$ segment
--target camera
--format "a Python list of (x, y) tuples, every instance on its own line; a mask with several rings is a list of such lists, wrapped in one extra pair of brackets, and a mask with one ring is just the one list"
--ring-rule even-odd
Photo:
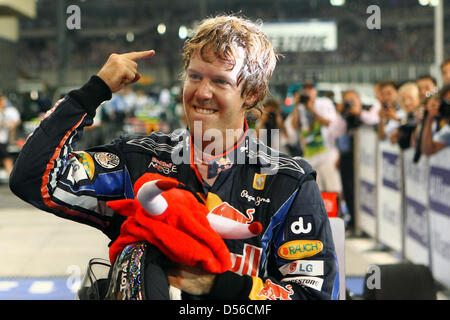
[(343, 106), (344, 107), (343, 112), (347, 112), (349, 108), (350, 109), (353, 105), (353, 102), (351, 101), (344, 101)]
[(415, 121), (413, 113), (409, 113), (405, 123), (399, 126), (398, 129), (398, 143), (401, 149), (407, 149), (410, 147), (411, 143), (411, 137), (417, 126), (417, 122)]
[(446, 84), (441, 90), (439, 95), (440, 97), (441, 102), (439, 108), (439, 116), (444, 119), (449, 118), (450, 118), (450, 84)]
[(362, 124), (362, 122), (359, 117), (354, 115), (350, 113), (350, 108), (354, 105), (352, 101), (344, 100), (343, 103), (342, 116), (345, 120), (347, 124), (347, 128), (348, 130), (357, 128), (358, 127)]
[(310, 97), (309, 95), (305, 93), (301, 93), (299, 98), (299, 102), (303, 104), (307, 103), (309, 101)]
[(439, 109), (439, 113), (440, 117), (445, 118), (446, 118), (450, 117), (450, 99), (442, 99)]

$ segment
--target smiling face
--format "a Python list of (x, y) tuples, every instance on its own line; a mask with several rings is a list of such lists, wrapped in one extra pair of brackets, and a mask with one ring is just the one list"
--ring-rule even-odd
[[(204, 141), (204, 136), (207, 130), (214, 129), (222, 134), (223, 151), (231, 147), (235, 141), (225, 141), (226, 133), (227, 129), (243, 132), (245, 115), (246, 110), (243, 105), (251, 105), (252, 99), (242, 95), (242, 83), (238, 84), (238, 75), (243, 65), (243, 58), (244, 54), (242, 50), (235, 50), (238, 56), (234, 57), (235, 61), (234, 67), (225, 61), (214, 56), (213, 52), (209, 49), (205, 48), (204, 56), (207, 61), (201, 57), (198, 48), (193, 54), (186, 70), (183, 91), (183, 103), (188, 123), (189, 128), (196, 141), (201, 141), (203, 149), (210, 141)], [(201, 130), (195, 129), (201, 125)]]
[(401, 98), (402, 108), (407, 112), (413, 112), (420, 104), (419, 98), (418, 95), (411, 94), (410, 92), (402, 92), (401, 94)]
[(417, 80), (417, 84), (419, 91), (419, 98), (422, 103), (425, 99), (427, 94), (428, 93), (432, 92), (435, 88), (436, 86), (431, 78), (423, 78)]

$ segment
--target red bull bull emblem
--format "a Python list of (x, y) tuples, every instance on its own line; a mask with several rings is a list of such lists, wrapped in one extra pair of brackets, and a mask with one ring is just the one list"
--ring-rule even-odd
[(291, 285), (286, 285), (286, 287), (273, 283), (271, 280), (266, 280), (261, 290), (259, 291), (258, 296), (263, 297), (265, 297), (270, 300), (292, 300), (291, 297), (294, 293), (294, 292)]
[(235, 221), (245, 224), (250, 224), (253, 220), (253, 214), (255, 210), (253, 209), (249, 209), (246, 211), (248, 215), (248, 217), (244, 214), (230, 205), (226, 202), (222, 203), (211, 210), (211, 213), (228, 218)]

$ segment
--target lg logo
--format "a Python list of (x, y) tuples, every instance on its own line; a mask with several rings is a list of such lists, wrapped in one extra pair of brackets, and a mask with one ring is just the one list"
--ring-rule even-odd
[(301, 233), (307, 234), (311, 232), (312, 228), (312, 223), (308, 222), (305, 228), (304, 224), (303, 217), (299, 217), (298, 221), (296, 221), (292, 223), (290, 228), (292, 233), (297, 234), (303, 234)]

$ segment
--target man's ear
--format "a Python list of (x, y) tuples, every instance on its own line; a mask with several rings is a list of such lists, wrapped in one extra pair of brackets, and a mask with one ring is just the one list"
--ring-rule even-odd
[(258, 94), (256, 93), (251, 93), (247, 95), (244, 101), (244, 107), (251, 107), (255, 105), (258, 98)]

